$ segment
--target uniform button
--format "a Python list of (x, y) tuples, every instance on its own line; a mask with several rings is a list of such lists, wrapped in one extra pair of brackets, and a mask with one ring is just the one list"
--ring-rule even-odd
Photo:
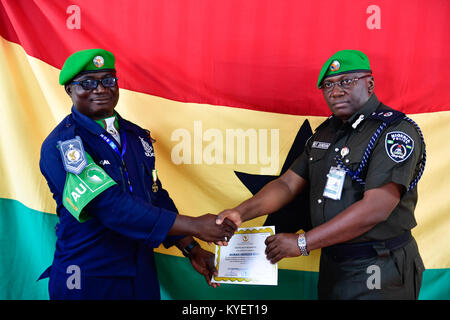
[(346, 163), (350, 163), (348, 162), (351, 160), (347, 159), (345, 161)]
[(320, 205), (322, 203), (322, 199), (318, 199), (317, 201)]

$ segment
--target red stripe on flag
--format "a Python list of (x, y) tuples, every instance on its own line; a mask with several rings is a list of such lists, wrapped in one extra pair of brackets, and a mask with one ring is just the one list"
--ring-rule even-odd
[[(380, 29), (368, 29), (367, 23), (373, 22), (374, 12), (370, 10), (371, 1), (331, 0), (312, 1), (238, 0), (208, 1), (169, 1), (147, 0), (143, 1), (73, 0), (46, 1), (41, 0), (0, 0), (0, 34), (7, 39), (20, 44), (30, 54), (60, 69), (69, 54), (81, 49), (100, 47), (110, 50), (116, 55), (118, 72), (121, 87), (178, 101), (212, 104), (291, 114), (327, 116), (330, 112), (315, 85), (321, 65), (336, 51), (350, 48), (362, 50), (369, 56), (376, 81), (376, 93), (383, 102), (408, 113), (420, 113), (450, 110), (450, 92), (445, 85), (449, 67), (447, 58), (450, 47), (448, 39), (448, 21), (450, 17), (450, 2), (445, 0), (415, 1), (375, 1), (380, 11)], [(69, 30), (66, 23), (73, 13), (67, 13), (67, 8), (74, 4), (80, 8), (80, 29)]]

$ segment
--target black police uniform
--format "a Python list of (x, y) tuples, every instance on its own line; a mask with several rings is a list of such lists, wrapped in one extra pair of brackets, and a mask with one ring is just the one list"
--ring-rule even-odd
[[(308, 140), (303, 153), (294, 163), (291, 169), (309, 182), (311, 217), (313, 228), (328, 221), (354, 203), (362, 199), (365, 191), (393, 182), (404, 186), (405, 191), (401, 196), (399, 203), (386, 220), (378, 224), (370, 230), (345, 244), (340, 244), (322, 249), (318, 291), (319, 299), (417, 299), (419, 293), (424, 266), (415, 241), (409, 232), (417, 224), (413, 214), (417, 201), (417, 182), (424, 169), (425, 146), (419, 128), (401, 113), (381, 104), (374, 93), (361, 109), (344, 123), (336, 117), (332, 116), (319, 126), (313, 136)], [(340, 200), (334, 200), (323, 196), (330, 168), (339, 166), (347, 170)], [(378, 283), (372, 277), (380, 276)]]

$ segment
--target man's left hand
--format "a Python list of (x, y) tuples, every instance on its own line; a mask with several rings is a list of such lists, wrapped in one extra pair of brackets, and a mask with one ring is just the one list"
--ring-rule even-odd
[(288, 257), (293, 257), (300, 256), (301, 252), (297, 244), (298, 235), (289, 233), (282, 233), (274, 235), (268, 237), (265, 242), (266, 246), (267, 246), (265, 251), (267, 258), (273, 265), (282, 259)]
[(201, 248), (200, 246), (195, 246), (192, 250), (189, 256), (191, 263), (195, 270), (204, 276), (208, 285), (215, 288), (221, 284), (211, 282), (212, 276), (215, 275), (217, 276), (218, 273), (214, 265), (214, 254)]

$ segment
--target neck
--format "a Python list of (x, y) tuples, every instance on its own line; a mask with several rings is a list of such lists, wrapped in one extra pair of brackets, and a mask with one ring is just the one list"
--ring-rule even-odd
[(90, 118), (95, 121), (99, 121), (109, 118), (113, 116), (115, 116), (115, 111), (111, 111), (113, 112), (109, 115), (93, 116)]
[(106, 129), (106, 122), (105, 120), (110, 118), (115, 117), (114, 122), (114, 123), (117, 129), (118, 127), (118, 123), (117, 118), (115, 112), (112, 112), (114, 113), (110, 116), (104, 117), (97, 119), (92, 119), (97, 123), (104, 129)]

